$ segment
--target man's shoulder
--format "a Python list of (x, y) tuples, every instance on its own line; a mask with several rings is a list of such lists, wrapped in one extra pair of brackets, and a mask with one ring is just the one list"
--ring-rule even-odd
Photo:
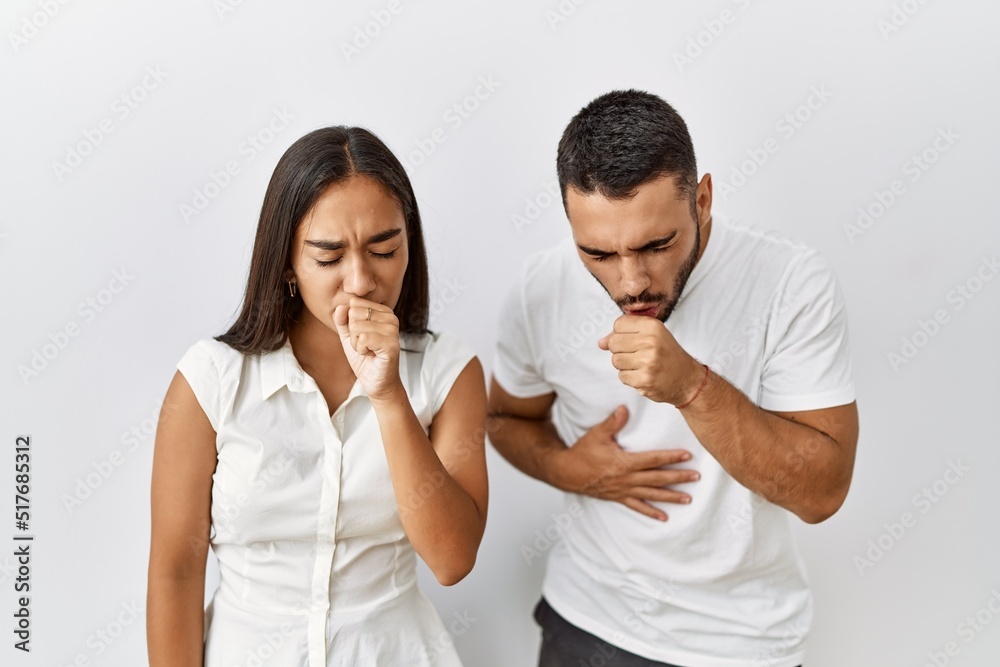
[(796, 303), (801, 304), (812, 303), (819, 299), (834, 298), (839, 288), (839, 281), (832, 263), (814, 246), (775, 230), (733, 219), (726, 224), (728, 239), (725, 251), (717, 264), (721, 267), (715, 289), (732, 294), (735, 303), (742, 303), (753, 311), (761, 308), (761, 303), (780, 304)]
[(750, 253), (760, 252), (782, 253), (792, 256), (802, 252), (812, 250), (812, 247), (798, 239), (787, 235), (775, 229), (753, 222), (738, 218), (720, 220), (730, 234), (734, 242), (729, 245), (741, 248)]
[(787, 235), (777, 230), (739, 219), (719, 221), (725, 228), (728, 239), (726, 246), (726, 256), (720, 264), (736, 269), (745, 274), (760, 278), (771, 275), (778, 281), (796, 266), (806, 264), (825, 265), (823, 258), (816, 248), (796, 238)]
[(579, 271), (585, 271), (578, 256), (572, 236), (568, 236), (547, 247), (533, 251), (522, 259), (515, 274), (515, 287), (525, 301), (537, 305), (549, 299), (565, 297), (565, 291), (571, 281), (579, 281)]
[(568, 236), (544, 248), (538, 249), (528, 254), (522, 261), (521, 269), (525, 278), (530, 278), (542, 276), (554, 277), (563, 273), (573, 260), (579, 261), (572, 236)]

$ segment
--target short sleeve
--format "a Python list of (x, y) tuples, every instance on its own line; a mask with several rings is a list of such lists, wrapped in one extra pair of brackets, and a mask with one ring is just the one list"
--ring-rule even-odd
[(540, 370), (540, 365), (534, 352), (531, 342), (533, 335), (530, 329), (523, 292), (525, 281), (522, 279), (512, 286), (501, 304), (497, 327), (498, 337), (492, 363), (492, 372), (499, 385), (510, 395), (521, 398), (527, 398), (553, 393), (554, 389), (544, 378)]
[(421, 374), (427, 397), (431, 416), (437, 414), (458, 377), (471, 360), (476, 356), (474, 350), (463, 340), (448, 332), (440, 332), (425, 348)]
[(177, 365), (177, 369), (184, 375), (216, 433), (219, 433), (219, 425), (221, 385), (221, 376), (220, 367), (211, 350), (210, 340), (199, 340), (187, 350)]
[(777, 300), (773, 305), (761, 381), (759, 405), (763, 409), (788, 412), (818, 409), (847, 404), (855, 400), (855, 394), (849, 345), (847, 314), (843, 296), (832, 268), (817, 251), (810, 249), (794, 260), (787, 273), (787, 279), (777, 295)]

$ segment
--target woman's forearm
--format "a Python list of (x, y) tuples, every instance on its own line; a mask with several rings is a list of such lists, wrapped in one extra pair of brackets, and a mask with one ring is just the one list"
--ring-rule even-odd
[(151, 574), (148, 581), (146, 609), (146, 626), (149, 667), (201, 667), (203, 663), (204, 635), (204, 606), (205, 584), (204, 576), (181, 577), (170, 575), (162, 576)]
[(485, 517), (471, 497), (452, 477), (442, 463), (414, 412), (405, 391), (393, 396), (373, 401), (383, 441), (392, 483), (404, 529), (414, 548), (442, 584), (450, 585), (460, 580), (472, 569), (485, 526)]

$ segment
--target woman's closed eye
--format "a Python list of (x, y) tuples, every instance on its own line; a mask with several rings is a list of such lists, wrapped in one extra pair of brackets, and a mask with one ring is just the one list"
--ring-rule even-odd
[[(326, 261), (316, 260), (317, 265), (325, 267), (335, 265), (341, 261), (342, 257), (335, 259)], [(396, 254), (396, 250), (385, 253), (378, 253), (372, 252), (371, 254), (376, 257), (384, 259), (392, 259)]]

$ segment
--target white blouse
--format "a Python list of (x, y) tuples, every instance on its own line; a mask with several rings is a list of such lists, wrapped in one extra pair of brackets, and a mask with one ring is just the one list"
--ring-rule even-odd
[[(332, 416), (315, 380), (302, 369), (288, 342), (279, 351), (247, 356), (214, 339), (201, 339), (190, 347), (178, 364), (215, 430), (218, 463), (213, 476), (211, 545), (220, 566), (220, 583), (205, 611), (205, 667), (264, 664), (274, 667), (421, 666), (462, 667), (438, 612), (416, 585), (416, 555), (402, 528), (375, 412), (359, 380)], [(416, 415), (426, 432), (453, 384), (475, 353), (466, 343), (445, 331), (434, 335), (400, 334), (400, 349), (399, 373)]]

